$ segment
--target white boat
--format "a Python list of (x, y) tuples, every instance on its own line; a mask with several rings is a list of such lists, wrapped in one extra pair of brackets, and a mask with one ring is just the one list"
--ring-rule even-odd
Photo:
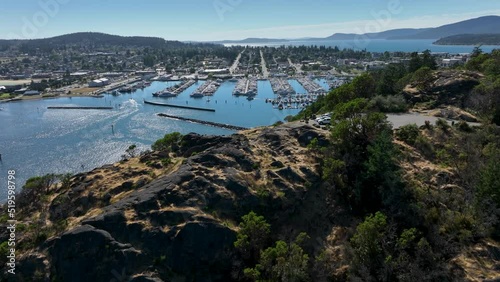
[(166, 98), (170, 97), (174, 97), (178, 96), (174, 93), (169, 91), (165, 91), (158, 93), (158, 97), (162, 97)]
[(190, 97), (195, 98), (202, 98), (205, 96), (201, 93), (192, 93), (190, 96)]

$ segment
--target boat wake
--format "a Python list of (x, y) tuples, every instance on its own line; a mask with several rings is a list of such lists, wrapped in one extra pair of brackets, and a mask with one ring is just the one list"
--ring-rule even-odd
[(125, 102), (121, 105), (120, 109), (138, 109), (139, 107), (139, 103), (134, 99), (130, 98), (129, 100)]

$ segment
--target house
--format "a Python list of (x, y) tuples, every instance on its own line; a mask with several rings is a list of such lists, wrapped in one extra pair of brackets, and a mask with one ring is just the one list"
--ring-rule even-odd
[(201, 73), (206, 74), (227, 74), (229, 73), (229, 69), (225, 68), (223, 69), (206, 69), (201, 72)]
[(93, 81), (89, 82), (88, 86), (91, 87), (102, 87), (103, 85), (101, 80), (91, 80)]
[(441, 67), (452, 67), (460, 64), (464, 64), (466, 60), (467, 59), (462, 56), (452, 56), (454, 57), (442, 59), (441, 63), (440, 64)]
[(110, 80), (107, 78), (103, 78), (99, 79), (102, 83), (103, 86), (109, 85), (110, 84)]
[(94, 80), (89, 83), (89, 87), (102, 87), (110, 84), (110, 83), (109, 79), (105, 78), (101, 78), (101, 79)]
[(13, 92), (16, 94), (23, 94), (28, 91), (28, 88), (21, 88), (16, 90)]
[(103, 73), (102, 76), (108, 78), (119, 77), (123, 75), (122, 73), (116, 72), (106, 72), (108, 73)]
[(23, 93), (25, 94), (22, 95), (27, 96), (31, 96), (40, 95), (41, 93), (39, 91), (35, 90), (29, 90)]

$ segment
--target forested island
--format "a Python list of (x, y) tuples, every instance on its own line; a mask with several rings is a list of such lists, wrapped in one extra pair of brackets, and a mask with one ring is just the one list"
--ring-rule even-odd
[(433, 43), (439, 45), (500, 45), (500, 34), (460, 34), (442, 38)]

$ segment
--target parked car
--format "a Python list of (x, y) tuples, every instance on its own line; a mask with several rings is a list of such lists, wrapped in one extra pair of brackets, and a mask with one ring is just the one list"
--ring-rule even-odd
[(331, 116), (331, 113), (326, 113), (328, 114), (324, 114), (316, 118), (315, 120), (318, 122), (323, 119), (328, 118), (332, 117)]
[(323, 125), (325, 125), (330, 124), (331, 120), (331, 118), (330, 117), (326, 117), (324, 118), (319, 120), (318, 123), (318, 124)]

